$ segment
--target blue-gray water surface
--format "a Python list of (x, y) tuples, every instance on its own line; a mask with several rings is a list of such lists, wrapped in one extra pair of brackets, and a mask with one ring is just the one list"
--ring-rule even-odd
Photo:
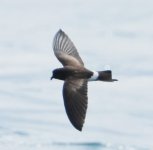
[[(38, 149), (49, 150), (115, 150), (151, 150), (153, 147), (153, 72), (152, 66), (153, 62), (153, 0), (123, 0), (104, 0), (86, 1), (76, 0), (72, 1), (68, 0), (63, 1), (59, 0), (54, 1), (52, 0), (21, 0), (1, 0), (0, 3), (0, 84), (0, 150), (33, 150)], [(92, 82), (88, 84), (88, 107), (86, 119), (82, 132), (75, 130), (69, 121), (66, 115), (63, 103), (62, 92), (63, 81), (54, 80), (50, 81), (53, 69), (62, 66), (54, 55), (52, 48), (52, 41), (55, 34), (60, 28), (63, 29), (69, 36), (77, 47), (80, 55), (84, 61), (86, 67), (92, 70), (104, 70), (106, 66), (110, 66), (113, 73), (113, 78), (117, 78), (119, 81), (114, 83), (100, 82)]]

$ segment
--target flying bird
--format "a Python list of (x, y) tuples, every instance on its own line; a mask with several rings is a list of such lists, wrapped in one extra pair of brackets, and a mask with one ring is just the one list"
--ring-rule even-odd
[(58, 68), (54, 70), (51, 79), (55, 78), (56, 79), (62, 80), (64, 81), (63, 90), (63, 96), (65, 109), (68, 117), (73, 126), (78, 130), (81, 131), (85, 120), (87, 108), (88, 101), (87, 92), (87, 87), (88, 81), (105, 81), (110, 82), (117, 81), (117, 79), (112, 79), (112, 75), (111, 70), (99, 71), (92, 71), (86, 68), (85, 67), (83, 62), (75, 46), (67, 34), (60, 29), (56, 34), (53, 41), (53, 49), (54, 53), (58, 60), (62, 63), (63, 67), (64, 68)]

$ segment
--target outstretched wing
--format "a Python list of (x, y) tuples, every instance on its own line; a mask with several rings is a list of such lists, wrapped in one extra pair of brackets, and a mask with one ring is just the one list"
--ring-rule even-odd
[(67, 114), (69, 119), (72, 124), (77, 130), (81, 131), (85, 120), (86, 113), (88, 100), (87, 95), (87, 80), (81, 79), (67, 79), (64, 84), (63, 89), (63, 93), (64, 103), (66, 111)]
[(53, 49), (55, 54), (58, 59), (63, 65), (64, 66), (68, 66), (66, 65), (73, 66), (82, 66), (84, 65), (82, 60), (79, 55), (76, 48), (75, 47), (73, 43), (67, 35), (60, 29), (56, 34), (53, 41)]

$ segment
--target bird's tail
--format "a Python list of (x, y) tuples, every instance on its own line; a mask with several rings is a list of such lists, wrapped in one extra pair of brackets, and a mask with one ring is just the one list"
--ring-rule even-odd
[(110, 70), (106, 70), (104, 71), (98, 71), (99, 75), (98, 80), (103, 81), (109, 82), (118, 81), (117, 79), (112, 79), (112, 71)]

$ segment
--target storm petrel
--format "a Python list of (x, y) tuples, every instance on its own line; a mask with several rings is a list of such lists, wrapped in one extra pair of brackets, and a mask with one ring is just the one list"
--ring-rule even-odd
[(87, 108), (88, 99), (87, 94), (87, 85), (88, 81), (105, 81), (110, 82), (117, 81), (116, 79), (112, 79), (112, 75), (111, 70), (99, 71), (93, 71), (89, 70), (84, 67), (84, 64), (76, 48), (73, 43), (67, 35), (60, 29), (56, 34), (53, 41), (53, 47), (54, 53), (58, 60), (62, 63), (63, 67), (64, 68), (58, 68), (54, 70), (51, 79), (56, 78), (54, 79), (64, 80), (63, 91), (63, 95), (65, 108), (67, 115), (69, 119), (72, 124), (77, 130), (82, 131), (82, 129), (85, 119)]

